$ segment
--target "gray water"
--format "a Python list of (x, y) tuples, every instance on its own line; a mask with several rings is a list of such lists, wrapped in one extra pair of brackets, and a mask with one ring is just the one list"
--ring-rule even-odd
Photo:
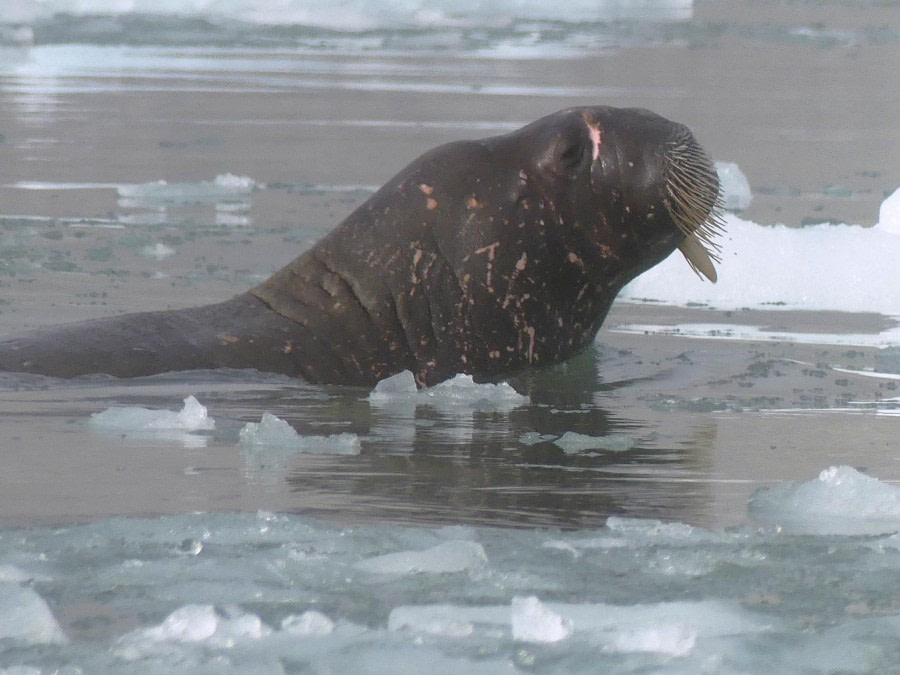
[[(879, 335), (897, 320), (877, 314), (662, 307), (618, 304), (592, 348), (567, 364), (506, 379), (529, 403), (498, 403), (477, 390), (458, 400), (369, 401), (369, 390), (305, 385), (285, 378), (246, 372), (180, 373), (124, 382), (96, 376), (70, 382), (8, 374), (0, 376), (0, 666), (15, 672), (745, 672), (890, 672), (899, 658), (898, 348), (858, 345), (849, 335)], [(5, 335), (58, 322), (223, 300), (266, 277), (330, 229), (411, 158), (440, 142), (501, 132), (574, 103), (642, 105), (689, 124), (716, 158), (737, 162), (750, 179), (755, 198), (744, 215), (758, 223), (873, 222), (879, 203), (900, 184), (896, 5), (880, 3), (736, 3), (698, 3), (691, 15), (580, 24), (573, 18), (536, 25), (523, 21), (491, 31), (380, 28), (358, 33), (107, 17), (34, 22), (33, 44), (0, 48), (0, 328)], [(151, 432), (99, 430), (88, 421), (94, 413), (123, 406), (177, 410), (189, 394), (207, 407), (214, 430)], [(254, 448), (240, 442), (240, 430), (269, 412), (305, 436), (356, 435), (360, 454), (314, 454), (276, 445)], [(760, 326), (795, 337), (792, 343), (623, 333), (626, 324)], [(803, 340), (804, 333), (835, 337), (827, 346)]]

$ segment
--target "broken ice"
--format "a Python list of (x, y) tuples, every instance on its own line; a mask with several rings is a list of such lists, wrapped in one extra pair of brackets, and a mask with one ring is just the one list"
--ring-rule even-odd
[(124, 184), (117, 187), (119, 198), (119, 205), (124, 208), (157, 208), (169, 206), (182, 206), (200, 204), (233, 203), (248, 203), (249, 196), (257, 186), (256, 182), (250, 177), (229, 174), (218, 175), (211, 181), (202, 181), (190, 183), (170, 183), (164, 180), (137, 184)]
[(451, 408), (460, 406), (470, 408), (487, 408), (501, 410), (507, 410), (530, 403), (529, 398), (518, 393), (507, 382), (477, 384), (471, 375), (459, 374), (434, 386), (419, 390), (416, 386), (413, 374), (406, 370), (378, 382), (367, 398), (372, 405), (394, 405), (408, 403), (429, 405), (442, 408)]
[(426, 550), (418, 551), (405, 551), (387, 554), (366, 559), (356, 564), (355, 568), (368, 572), (389, 575), (398, 575), (428, 573), (439, 574), (459, 572), (484, 567), (487, 562), (487, 556), (482, 546), (476, 542), (466, 541), (446, 541)]
[(592, 450), (600, 450), (612, 452), (622, 452), (632, 449), (635, 444), (634, 439), (624, 434), (611, 434), (604, 436), (592, 436), (571, 431), (567, 431), (553, 442), (567, 454), (576, 454)]
[(302, 453), (344, 455), (359, 455), (361, 450), (361, 444), (357, 435), (352, 433), (343, 433), (325, 436), (317, 435), (302, 436), (287, 422), (268, 412), (264, 412), (259, 423), (246, 423), (239, 433), (240, 444), (245, 448), (269, 448)]
[(215, 421), (207, 415), (207, 409), (191, 394), (184, 401), (184, 406), (180, 411), (156, 410), (136, 406), (114, 407), (91, 415), (88, 424), (95, 428), (121, 432), (187, 431), (188, 432), (215, 429)]
[(849, 466), (833, 466), (821, 472), (817, 479), (802, 483), (786, 482), (758, 490), (750, 500), (749, 514), (760, 521), (790, 526), (791, 530), (821, 534), (864, 534), (900, 532), (900, 488), (880, 481), (864, 474)]

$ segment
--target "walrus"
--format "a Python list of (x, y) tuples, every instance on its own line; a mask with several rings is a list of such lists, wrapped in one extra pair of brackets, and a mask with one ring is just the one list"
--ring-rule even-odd
[(542, 118), (506, 135), (444, 144), (416, 158), (324, 238), (258, 286), (225, 302), (186, 309), (136, 313), (44, 329), (0, 342), (0, 369), (68, 378), (96, 373), (130, 378), (175, 370), (245, 368), (294, 376), (310, 382), (369, 386), (404, 369), (412, 371), (419, 386), (429, 386), (462, 372), (487, 381), (527, 367), (551, 365), (566, 360), (591, 343), (618, 292), (626, 283), (679, 249), (696, 272), (715, 282), (716, 236), (722, 229), (720, 188), (714, 165), (688, 128), (642, 108), (574, 107)]

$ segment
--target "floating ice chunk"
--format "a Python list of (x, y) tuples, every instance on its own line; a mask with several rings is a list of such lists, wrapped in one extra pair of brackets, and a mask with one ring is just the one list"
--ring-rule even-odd
[(0, 567), (0, 582), (12, 582), (23, 583), (32, 580), (34, 577), (30, 574), (19, 568), (12, 565), (2, 564)]
[(819, 534), (866, 534), (900, 532), (900, 488), (887, 484), (847, 466), (833, 466), (821, 472), (817, 479), (802, 483), (785, 482), (757, 490), (751, 498), (748, 509), (751, 516), (761, 521), (787, 525), (791, 530)]
[(154, 258), (158, 261), (175, 253), (175, 250), (161, 243), (158, 242), (152, 246), (144, 246), (140, 251), (140, 255), (149, 258)]
[(211, 430), (215, 428), (215, 421), (208, 417), (206, 407), (199, 403), (192, 394), (184, 399), (184, 406), (178, 413), (168, 410), (154, 410), (136, 406), (114, 407), (91, 415), (88, 423), (93, 427), (108, 430), (126, 432), (189, 431)]
[(405, 370), (379, 381), (370, 393), (368, 397), (369, 404), (379, 404), (409, 400), (413, 400), (418, 391), (412, 371)]
[(487, 560), (487, 556), (482, 546), (476, 542), (461, 540), (454, 540), (441, 543), (429, 549), (418, 551), (403, 551), (370, 558), (356, 563), (355, 568), (368, 572), (380, 574), (403, 575), (421, 573), (452, 573), (485, 567)]
[(634, 439), (627, 435), (621, 434), (612, 434), (604, 436), (592, 436), (568, 431), (553, 442), (567, 454), (575, 454), (590, 450), (604, 450), (612, 452), (619, 452), (626, 451), (634, 447)]
[(606, 522), (606, 526), (609, 530), (632, 537), (650, 538), (685, 539), (695, 538), (699, 534), (706, 534), (704, 531), (687, 524), (678, 522), (665, 523), (655, 519), (630, 518), (619, 516), (609, 516)]
[(68, 642), (66, 637), (47, 604), (36, 591), (13, 582), (0, 583), (0, 641), (8, 639), (30, 644), (58, 644)]
[(542, 442), (555, 440), (557, 438), (555, 434), (541, 434), (536, 431), (524, 432), (519, 438), (519, 441), (522, 445), (531, 446)]
[(613, 650), (632, 651), (659, 651), (669, 653), (692, 646), (695, 639), (771, 631), (777, 622), (769, 617), (756, 615), (732, 602), (720, 600), (683, 601), (627, 605), (595, 604), (569, 604), (553, 603), (549, 606), (564, 618), (569, 619), (579, 632), (593, 634)]
[(582, 552), (570, 543), (562, 540), (549, 540), (542, 543), (541, 548), (562, 551), (571, 554), (574, 559), (582, 557)]
[(441, 407), (462, 406), (473, 408), (507, 409), (528, 404), (529, 398), (518, 393), (506, 382), (481, 384), (475, 383), (471, 375), (461, 374), (428, 388), (417, 391), (414, 378), (410, 370), (402, 372), (378, 382), (368, 397), (369, 403), (377, 405), (410, 402), (433, 405)]
[(230, 648), (241, 642), (256, 640), (269, 636), (273, 631), (256, 616), (235, 610), (231, 612), (221, 612), (212, 605), (192, 604), (176, 609), (157, 626), (137, 630), (122, 637), (119, 642), (118, 656), (127, 660), (139, 660), (159, 652), (159, 647), (167, 645), (207, 645), (217, 648)]
[(237, 176), (230, 173), (217, 175), (213, 181), (215, 186), (231, 192), (251, 192), (257, 185), (255, 180), (247, 176)]
[(158, 208), (162, 206), (178, 206), (194, 204), (213, 204), (232, 201), (249, 202), (250, 194), (259, 186), (251, 177), (222, 174), (209, 181), (171, 183), (162, 180), (138, 184), (122, 184), (117, 187), (120, 205), (127, 208)]
[(541, 548), (561, 551), (571, 554), (576, 559), (581, 557), (586, 550), (601, 550), (618, 549), (636, 545), (635, 543), (620, 538), (608, 537), (601, 537), (581, 538), (570, 540), (555, 539), (546, 541), (542, 543)]
[(670, 655), (683, 655), (693, 649), (697, 639), (754, 634), (778, 629), (779, 621), (768, 616), (754, 614), (734, 602), (718, 600), (667, 602), (630, 605), (595, 604), (543, 603), (536, 597), (514, 597), (511, 605), (467, 606), (439, 604), (396, 607), (391, 613), (388, 624), (390, 630), (410, 630), (452, 636), (456, 629), (466, 634), (470, 625), (473, 631), (483, 629), (492, 634), (509, 631), (514, 639), (533, 642), (558, 642), (576, 633), (584, 639), (602, 646), (605, 652), (654, 652)]
[(632, 631), (624, 631), (616, 635), (609, 647), (612, 651), (629, 652), (650, 652), (661, 653), (676, 656), (683, 656), (693, 651), (697, 638), (697, 631), (678, 625), (665, 625)]
[(426, 397), (430, 402), (447, 403), (464, 403), (472, 407), (478, 407), (485, 405), (492, 407), (515, 407), (529, 404), (529, 398), (516, 392), (508, 383), (504, 382), (493, 384), (476, 384), (471, 375), (458, 374), (454, 377), (422, 391), (418, 395)]
[(358, 455), (361, 451), (361, 444), (357, 435), (352, 433), (343, 433), (326, 436), (313, 435), (309, 436), (302, 436), (287, 422), (265, 411), (262, 416), (260, 423), (247, 423), (239, 432), (240, 444), (246, 448), (262, 447), (273, 448), (295, 452), (313, 454)]
[(330, 618), (323, 614), (314, 610), (309, 610), (300, 615), (290, 615), (282, 620), (281, 625), (281, 630), (290, 634), (300, 636), (324, 636), (332, 633), (334, 629), (334, 623)]
[(475, 628), (467, 613), (452, 605), (440, 605), (436, 606), (403, 606), (392, 609), (388, 619), (388, 631), (412, 630), (421, 633), (451, 637), (468, 637), (474, 633)]
[(878, 228), (886, 232), (896, 235), (900, 235), (900, 188), (897, 189), (880, 204)]
[(730, 211), (742, 211), (748, 207), (752, 199), (751, 187), (748, 180), (736, 163), (719, 161), (714, 164), (719, 178), (725, 208)]
[[(42, 672), (39, 668), (31, 666), (11, 666), (11, 667), (0, 670), (0, 675), (42, 675)], [(53, 671), (66, 674), (80, 672), (73, 669), (70, 672), (67, 668), (66, 670)]]
[(219, 624), (219, 617), (213, 605), (189, 605), (180, 608), (171, 613), (160, 625), (146, 630), (143, 634), (149, 639), (159, 642), (180, 642), (185, 643), (200, 642), (208, 639), (215, 634)]
[(531, 596), (526, 598), (517, 597), (512, 600), (511, 630), (513, 639), (522, 641), (547, 643), (560, 641), (569, 637), (573, 631), (572, 621), (567, 620), (540, 602), (537, 597)]

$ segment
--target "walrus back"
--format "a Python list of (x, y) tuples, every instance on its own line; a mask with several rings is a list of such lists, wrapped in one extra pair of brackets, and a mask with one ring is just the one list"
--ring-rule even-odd
[(226, 368), (252, 368), (302, 377), (293, 345), (297, 339), (298, 325), (270, 311), (255, 297), (245, 294), (222, 303), (187, 309), (136, 313), (47, 328), (0, 341), (0, 371), (23, 372), (66, 378), (102, 372), (117, 377), (140, 377), (169, 371)]

